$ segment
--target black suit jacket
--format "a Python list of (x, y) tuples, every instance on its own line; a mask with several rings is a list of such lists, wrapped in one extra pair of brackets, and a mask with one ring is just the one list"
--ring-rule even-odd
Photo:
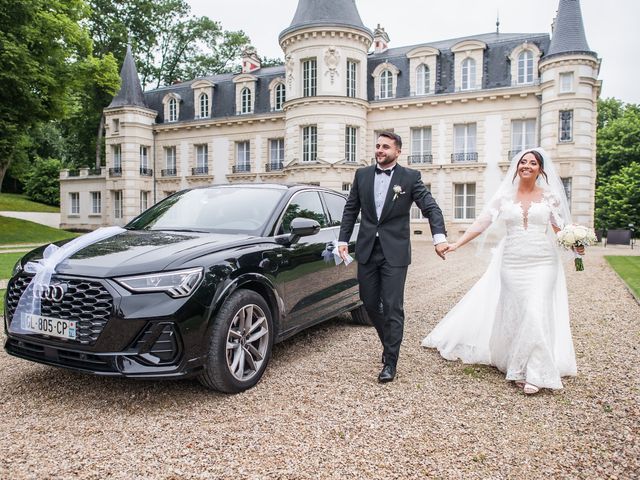
[[(343, 214), (338, 241), (349, 242), (358, 214), (361, 213), (361, 220), (356, 243), (358, 263), (367, 263), (370, 257), (377, 233), (387, 261), (393, 266), (408, 266), (411, 262), (410, 227), (410, 210), (413, 203), (417, 205), (428, 220), (432, 234), (446, 234), (444, 220), (441, 210), (421, 180), (420, 172), (397, 164), (394, 170), (379, 221), (376, 212), (374, 194), (375, 165), (357, 169)], [(395, 198), (394, 186), (400, 186), (402, 193)]]

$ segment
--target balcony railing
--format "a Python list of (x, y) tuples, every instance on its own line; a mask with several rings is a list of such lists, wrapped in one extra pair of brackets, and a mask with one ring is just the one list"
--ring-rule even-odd
[(266, 172), (277, 171), (282, 171), (284, 167), (282, 162), (271, 162), (266, 164), (265, 168)]
[(451, 159), (452, 163), (476, 162), (478, 161), (478, 152), (464, 152), (460, 153), (455, 153), (451, 154)]
[(71, 177), (76, 177), (80, 176), (80, 172), (79, 169), (70, 169), (68, 172), (68, 176)]
[(153, 174), (153, 170), (149, 168), (145, 167), (140, 167), (139, 171), (140, 173), (140, 175), (147, 176), (152, 176)]
[(176, 168), (171, 168), (173, 169), (162, 169), (161, 172), (161, 176), (164, 177), (174, 177), (177, 175), (177, 171)]
[(251, 172), (251, 166), (248, 164), (241, 164), (237, 165), (234, 165), (232, 168), (233, 173), (247, 173)]
[(418, 155), (409, 155), (408, 158), (408, 164), (412, 165), (413, 164), (432, 164), (433, 162), (433, 155), (431, 154), (422, 154)]
[(102, 168), (91, 168), (89, 169), (88, 170), (88, 175), (93, 176), (100, 176), (102, 173)]
[(202, 175), (208, 175), (209, 169), (208, 171), (208, 166), (199, 166), (201, 167), (196, 167), (192, 168), (192, 174), (193, 176)]
[(109, 176), (112, 177), (118, 177), (122, 176), (122, 168), (120, 167), (111, 167), (113, 168), (109, 168)]

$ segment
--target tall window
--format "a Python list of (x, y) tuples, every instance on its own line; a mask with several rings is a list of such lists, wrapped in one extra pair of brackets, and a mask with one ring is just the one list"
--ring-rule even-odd
[(462, 63), (462, 82), (461, 89), (465, 90), (476, 89), (476, 64), (475, 60), (471, 58), (466, 58)]
[(208, 144), (201, 144), (196, 146), (196, 165), (197, 173), (206, 173), (208, 169)]
[(140, 210), (141, 212), (147, 210), (148, 206), (149, 207), (148, 203), (149, 197), (149, 192), (147, 191), (140, 191)]
[(454, 218), (458, 220), (469, 220), (475, 218), (476, 192), (476, 187), (475, 183), (454, 184)]
[(533, 83), (533, 53), (529, 50), (525, 50), (519, 54), (518, 59), (518, 84), (524, 84)]
[(90, 192), (91, 200), (91, 214), (100, 214), (101, 212), (101, 192), (97, 191), (92, 191), (94, 192)]
[(168, 104), (168, 120), (169, 122), (173, 122), (177, 121), (177, 100), (174, 98), (170, 98)]
[(452, 157), (452, 161), (477, 161), (476, 136), (476, 123), (471, 123), (469, 124), (464, 124), (454, 125), (454, 153)]
[(563, 185), (565, 193), (569, 206), (571, 205), (572, 185), (572, 177), (568, 177), (564, 178), (561, 178)]
[(113, 158), (113, 168), (119, 171), (122, 167), (121, 158), (121, 145), (117, 144), (119, 145), (114, 145), (112, 146)]
[(175, 145), (170, 147), (166, 147), (165, 149), (165, 153), (166, 169), (170, 170), (175, 172), (176, 168), (176, 149)]
[(536, 123), (536, 119), (529, 119), (525, 120), (516, 120), (512, 121), (512, 132), (511, 153), (510, 157), (523, 150), (532, 148), (536, 146), (535, 131)]
[(73, 215), (77, 215), (80, 214), (79, 192), (70, 192), (69, 194), (70, 206), (69, 213)]
[(284, 138), (278, 138), (276, 139), (270, 139), (269, 144), (269, 154), (270, 170), (281, 169), (283, 165), (284, 159)]
[(411, 154), (410, 163), (430, 163), (432, 159), (431, 152), (432, 154), (432, 132), (430, 127), (423, 127), (419, 128), (411, 128)]
[(252, 113), (251, 98), (251, 90), (246, 87), (241, 90), (241, 114), (247, 114)]
[(421, 64), (417, 69), (416, 73), (417, 77), (417, 90), (416, 95), (424, 95), (429, 93), (430, 85), (430, 72), (429, 68), (425, 64)]
[(113, 191), (113, 204), (114, 218), (119, 219), (123, 217), (123, 195), (121, 190)]
[(568, 93), (573, 91), (573, 72), (565, 72), (560, 74), (560, 93)]
[(345, 160), (348, 162), (357, 162), (357, 151), (356, 147), (357, 143), (357, 128), (352, 126), (346, 126), (345, 131)]
[(380, 76), (380, 93), (379, 97), (382, 99), (392, 98), (393, 74), (388, 70), (384, 70)]
[(250, 172), (250, 141), (242, 141), (236, 143), (236, 172)]
[(559, 112), (559, 142), (571, 142), (573, 139), (572, 132), (573, 128), (573, 110), (564, 110)]
[(208, 118), (209, 116), (209, 97), (206, 93), (202, 93), (199, 98), (199, 118)]
[(346, 80), (347, 86), (347, 97), (355, 98), (357, 91), (357, 62), (348, 59), (347, 64)]
[(285, 102), (286, 98), (286, 93), (285, 86), (283, 83), (279, 83), (275, 88), (275, 104), (274, 106), (275, 110), (282, 110), (284, 102)]
[(307, 97), (317, 95), (317, 64), (316, 59), (309, 59), (304, 61), (303, 62), (303, 96)]
[(141, 144), (140, 149), (140, 167), (145, 169), (148, 168), (148, 147)]
[(303, 128), (303, 162), (315, 162), (317, 159), (317, 126), (307, 126)]

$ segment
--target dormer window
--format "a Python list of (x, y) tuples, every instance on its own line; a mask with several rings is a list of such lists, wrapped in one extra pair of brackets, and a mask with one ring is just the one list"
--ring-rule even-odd
[(518, 84), (533, 83), (533, 53), (529, 50), (524, 50), (518, 57)]
[(169, 100), (168, 109), (169, 112), (168, 117), (168, 122), (176, 122), (178, 118), (178, 114), (177, 101), (174, 97)]
[(534, 43), (525, 42), (513, 50), (509, 56), (511, 64), (511, 71), (512, 85), (530, 85), (535, 83), (538, 79), (538, 63), (542, 53)]
[(376, 94), (376, 99), (379, 100), (395, 98), (397, 86), (397, 78), (400, 71), (396, 66), (388, 62), (381, 63), (374, 70), (372, 74), (374, 78), (374, 87)]
[(430, 72), (429, 68), (425, 64), (421, 64), (417, 69), (416, 74), (417, 85), (416, 94), (419, 95), (425, 95), (430, 93)]
[(199, 98), (199, 118), (208, 118), (209, 116), (209, 97), (206, 93), (202, 93)]
[(461, 90), (471, 90), (476, 88), (476, 65), (475, 60), (471, 58), (466, 58), (462, 63), (462, 77)]
[(164, 114), (165, 122), (177, 122), (179, 119), (179, 112), (181, 97), (175, 93), (169, 93), (163, 98), (164, 110)]
[(246, 87), (241, 90), (241, 114), (247, 114), (252, 113), (251, 95), (251, 91)]
[(380, 91), (379, 95), (380, 99), (387, 99), (392, 97), (392, 91), (393, 77), (390, 71), (386, 70), (381, 73), (380, 79)]

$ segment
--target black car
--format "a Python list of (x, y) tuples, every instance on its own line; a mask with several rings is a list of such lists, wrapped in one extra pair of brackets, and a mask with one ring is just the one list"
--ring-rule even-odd
[(6, 352), (24, 359), (101, 375), (146, 378), (173, 378), (197, 376), (204, 385), (223, 392), (238, 392), (256, 385), (267, 366), (274, 342), (279, 342), (308, 327), (348, 311), (357, 323), (370, 323), (359, 299), (355, 263), (337, 266), (332, 255), (346, 198), (337, 192), (315, 186), (256, 184), (215, 186), (185, 190), (163, 200), (130, 222), (121, 233), (88, 245), (58, 264), (46, 289), (35, 290), (42, 305), (38, 315), (15, 315), (19, 300), (34, 276), (24, 266), (43, 258), (44, 247), (33, 250), (19, 261), (8, 284), (5, 300)]

